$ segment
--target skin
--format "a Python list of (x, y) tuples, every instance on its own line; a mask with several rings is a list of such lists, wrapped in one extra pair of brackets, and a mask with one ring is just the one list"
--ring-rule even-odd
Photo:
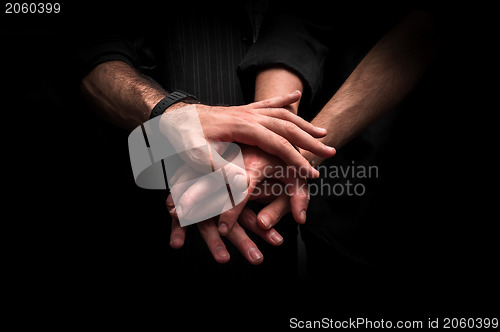
[[(314, 125), (327, 129), (327, 134), (319, 140), (329, 146), (334, 146), (338, 149), (358, 135), (367, 127), (395, 107), (399, 102), (403, 100), (419, 81), (434, 59), (436, 48), (434, 21), (432, 17), (423, 11), (414, 11), (406, 17), (380, 40), (367, 54), (340, 88), (312, 121)], [(257, 79), (257, 83), (261, 80), (265, 82), (280, 82), (281, 86), (268, 85), (265, 89), (256, 89), (256, 100), (265, 99), (285, 89), (295, 89), (298, 85), (297, 80), (289, 79), (293, 72), (281, 68), (271, 70), (264, 70)], [(264, 228), (275, 225), (279, 220), (290, 208), (290, 202), (282, 198), (271, 207), (267, 206), (258, 213), (259, 224)], [(299, 148), (302, 155), (314, 166), (320, 165), (326, 158)], [(266, 218), (268, 222), (266, 227), (261, 218)]]
[[(353, 138), (360, 134), (365, 128), (391, 110), (404, 99), (420, 80), (435, 57), (436, 47), (433, 18), (425, 12), (417, 11), (410, 14), (376, 43), (330, 100), (311, 122), (318, 126), (322, 126), (328, 130), (328, 134), (320, 140), (326, 144), (340, 148)], [(302, 155), (314, 165), (320, 164), (326, 159), (307, 151), (301, 150)]]
[[(327, 146), (341, 147), (365, 128), (387, 112), (403, 99), (419, 80), (431, 62), (434, 54), (434, 41), (432, 37), (432, 19), (424, 12), (415, 12), (407, 17), (374, 46), (342, 86), (311, 123), (320, 128), (327, 128), (327, 133), (320, 141)], [(260, 264), (264, 257), (236, 221), (239, 215), (239, 221), (272, 244), (279, 245), (283, 240), (273, 228), (280, 218), (292, 209), (289, 196), (280, 195), (275, 199), (256, 216), (243, 205), (225, 215), (221, 215), (218, 227), (213, 220), (199, 223), (200, 231), (216, 261), (223, 263), (229, 261), (229, 254), (220, 238), (220, 234), (227, 236), (230, 240), (252, 264)], [(257, 75), (255, 101), (264, 100), (282, 93), (297, 90), (302, 91), (303, 85), (300, 79), (294, 72), (282, 67), (264, 69)], [(183, 246), (185, 233), (174, 216), (172, 226), (171, 247), (178, 248)], [(314, 165), (318, 165), (326, 159), (334, 155), (334, 149), (329, 148), (330, 156), (326, 156), (299, 147), (300, 154)], [(263, 151), (258, 151), (250, 158), (245, 156), (245, 165), (251, 158), (262, 166), (267, 162)], [(279, 106), (286, 109), (291, 113), (297, 114), (299, 99)], [(305, 222), (305, 210), (300, 210), (297, 222)], [(151, 98), (149, 103), (145, 102), (150, 110), (157, 103)], [(139, 97), (144, 93), (144, 89), (133, 90)], [(170, 211), (175, 212), (175, 208), (166, 201)]]
[[(249, 180), (248, 193), (244, 201), (229, 211), (231, 214), (237, 217), (238, 221), (234, 223), (231, 231), (226, 234), (231, 243), (236, 246), (245, 258), (252, 264), (260, 264), (263, 260), (263, 256), (255, 244), (248, 236), (239, 224), (243, 225), (272, 245), (282, 245), (283, 237), (272, 227), (263, 228), (258, 225), (257, 217), (253, 211), (245, 206), (248, 201), (252, 199), (264, 200), (269, 197), (269, 190), (264, 190), (261, 186), (267, 177), (275, 177), (280, 171), (283, 175), (275, 179), (288, 187), (288, 194), (282, 193), (277, 200), (272, 196), (272, 205), (279, 199), (285, 199), (292, 202), (293, 209), (292, 213), (300, 224), (306, 221), (302, 217), (301, 212), (307, 208), (308, 200), (307, 192), (303, 190), (305, 183), (305, 179), (296, 176), (292, 173), (287, 174), (281, 171), (287, 166), (281, 161), (272, 155), (263, 152), (257, 148), (249, 146), (241, 146), (245, 165)], [(205, 241), (215, 260), (220, 263), (226, 263), (229, 259), (229, 254), (222, 240), (217, 227), (217, 218), (212, 218), (197, 224), (201, 234)], [(186, 228), (180, 226), (175, 209), (173, 200), (170, 195), (167, 201), (167, 207), (173, 218), (170, 241), (170, 245), (177, 249), (182, 247), (185, 240)], [(203, 178), (188, 190), (184, 195), (195, 199), (189, 203), (193, 206), (199, 207), (197, 197), (204, 197)], [(258, 195), (251, 195), (257, 191)]]
[[(314, 178), (319, 175), (290, 143), (295, 142), (304, 149), (311, 149), (316, 153), (326, 157), (336, 152), (313, 138), (326, 135), (326, 131), (321, 128), (316, 128), (299, 117), (289, 113), (281, 107), (298, 101), (302, 95), (298, 92), (245, 105), (228, 107), (216, 107), (200, 104), (196, 106), (205, 135), (208, 141), (219, 142), (237, 142), (256, 146), (267, 152), (277, 155), (288, 164), (299, 169), (307, 169), (307, 176)], [(116, 61), (110, 61), (99, 65), (90, 72), (82, 81), (81, 87), (82, 93), (96, 112), (106, 120), (111, 123), (126, 129), (133, 129), (148, 120), (152, 109), (167, 93), (158, 84), (143, 76), (135, 69), (124, 62)], [(179, 102), (168, 108), (165, 113), (187, 105), (186, 104)]]
[[(244, 206), (247, 201), (252, 198), (252, 192), (259, 191), (259, 186), (268, 180), (263, 176), (265, 167), (286, 166), (264, 151), (248, 147), (242, 147), (246, 170), (250, 177), (250, 184), (249, 193), (246, 200), (234, 208), (220, 216), (218, 227), (214, 227), (217, 218), (198, 223), (198, 228), (215, 260), (220, 263), (226, 263), (230, 259), (229, 254), (220, 236), (225, 235), (230, 241), (250, 263), (256, 265), (262, 263), (263, 255), (255, 244), (241, 228), (240, 223), (272, 245), (279, 245), (283, 244), (283, 238), (273, 227), (284, 215), (291, 211), (298, 223), (305, 223), (307, 206), (309, 201), (309, 197), (304, 180), (297, 178), (279, 179), (285, 183), (292, 184), (289, 196), (284, 192), (277, 197), (270, 198), (263, 195), (252, 199), (264, 199), (268, 205), (257, 215), (250, 209)], [(291, 91), (303, 91), (303, 84), (301, 80), (295, 73), (284, 67), (267, 68), (267, 69), (259, 72), (256, 77), (255, 100), (259, 101), (268, 99), (278, 95), (286, 95)], [(178, 249), (184, 245), (186, 230), (179, 225), (172, 198), (167, 199), (167, 206), (173, 218), (170, 242), (171, 247)], [(281, 105), (289, 113), (297, 114), (300, 99)], [(204, 187), (202, 183), (198, 183), (191, 192), (187, 192), (187, 197), (203, 196), (201, 193), (196, 193), (196, 188)], [(335, 149), (331, 148), (331, 156), (335, 153)], [(196, 205), (196, 200), (190, 203)]]
[[(432, 62), (435, 55), (436, 43), (434, 36), (434, 23), (432, 17), (423, 12), (418, 11), (412, 13), (405, 18), (372, 48), (340, 88), (312, 121), (313, 125), (327, 129), (327, 134), (319, 140), (329, 146), (339, 148), (359, 134), (368, 126), (392, 109), (413, 89)], [(303, 84), (295, 73), (282, 67), (264, 69), (257, 75), (255, 100), (263, 100), (283, 92), (302, 88)], [(259, 212), (258, 216), (251, 216), (253, 225), (257, 225), (265, 230), (271, 230), (281, 217), (291, 210), (290, 197), (280, 196)], [(319, 165), (326, 159), (307, 150), (299, 149), (302, 155), (314, 165)], [(296, 113), (298, 108), (298, 102), (285, 107), (291, 112)]]
[[(316, 177), (320, 174), (311, 167), (290, 142), (326, 157), (333, 155), (336, 150), (318, 142), (316, 138), (326, 135), (326, 130), (313, 126), (284, 108), (299, 102), (301, 95), (300, 90), (286, 94), (246, 105), (227, 107), (216, 107), (200, 104), (196, 105), (206, 140), (216, 142), (222, 141), (243, 143), (261, 148), (263, 157), (266, 151), (277, 156), (288, 164), (300, 170), (306, 170), (305, 177)], [(96, 66), (81, 82), (81, 92), (92, 108), (97, 114), (110, 123), (126, 129), (132, 129), (148, 120), (151, 111), (157, 103), (167, 95), (166, 91), (155, 82), (144, 76), (134, 68), (121, 61), (110, 61)], [(270, 227), (264, 232), (255, 226), (252, 214), (240, 204), (237, 211), (231, 211), (220, 216), (218, 228), (210, 224), (202, 224), (200, 230), (208, 243), (216, 243), (213, 239), (219, 238), (219, 232), (236, 243), (244, 243), (248, 246), (241, 249), (252, 262), (260, 263), (262, 256), (255, 245), (251, 243), (241, 227), (235, 223), (241, 212), (241, 221), (250, 229), (274, 243), (282, 237)], [(209, 245), (210, 250), (220, 258), (221, 249), (219, 245)], [(168, 112), (187, 105), (179, 101), (164, 112)], [(172, 246), (177, 247), (176, 236), (174, 231)]]
[[(289, 91), (299, 90), (303, 93), (304, 85), (300, 77), (294, 72), (286, 67), (280, 66), (275, 67), (266, 68), (258, 72), (256, 76), (255, 91), (255, 100), (258, 101), (267, 99), (274, 95), (280, 94)], [(261, 228), (268, 229), (275, 225), (281, 218), (291, 210), (290, 198), (281, 195), (261, 210), (257, 216), (257, 221)], [(300, 101), (287, 105), (287, 110), (293, 114), (297, 114)], [(306, 208), (300, 211), (300, 219), (295, 218), (298, 222), (303, 223), (306, 221), (307, 209), (307, 204)], [(307, 194), (307, 201), (310, 199)]]

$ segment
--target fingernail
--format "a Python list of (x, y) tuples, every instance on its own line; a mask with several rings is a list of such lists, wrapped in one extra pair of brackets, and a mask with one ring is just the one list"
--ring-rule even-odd
[(318, 170), (314, 168), (312, 168), (312, 178), (318, 178), (320, 174)]
[(305, 223), (306, 219), (306, 210), (302, 210), (300, 214), (302, 222), (303, 223)]
[(225, 222), (221, 222), (218, 227), (218, 230), (221, 235), (223, 235), (227, 234), (228, 230), (228, 226)]
[(321, 132), (326, 133), (327, 131), (327, 129), (319, 127), (316, 127), (316, 131), (317, 130)]
[(174, 215), (176, 213), (176, 209), (174, 206), (173, 208), (169, 210), (169, 214)]
[(271, 226), (271, 220), (269, 216), (265, 214), (264, 214), (259, 217), (259, 218), (261, 222), (266, 228), (270, 228)]
[(215, 248), (216, 255), (221, 258), (224, 258), (228, 256), (228, 253), (226, 249), (221, 245), (220, 245)]
[(300, 93), (300, 91), (298, 90), (296, 90), (290, 94), (295, 95), (296, 95)]
[(336, 149), (334, 147), (326, 146), (325, 144), (325, 150), (329, 153), (331, 154), (334, 153), (332, 154), (336, 153)]
[(282, 242), (283, 240), (282, 236), (276, 232), (275, 231), (271, 233), (270, 237), (273, 242), (278, 243)]
[(258, 260), (262, 258), (262, 255), (260, 251), (256, 248), (250, 248), (248, 252), (252, 260)]

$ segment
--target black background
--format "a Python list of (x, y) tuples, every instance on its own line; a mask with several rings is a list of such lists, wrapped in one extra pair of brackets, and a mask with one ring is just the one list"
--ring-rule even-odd
[(86, 111), (76, 95), (75, 83), (71, 79), (71, 64), (68, 60), (73, 32), (110, 17), (118, 19), (150, 8), (150, 4), (111, 5), (63, 3), (61, 14), (6, 14), (1, 8), (3, 129), (4, 220), (5, 270), (11, 281), (5, 285), (12, 294), (11, 307), (19, 316), (19, 325), (34, 323), (53, 326), (112, 326), (137, 323), (141, 326), (159, 321), (165, 329), (175, 323), (193, 327), (256, 327), (264, 325), (286, 329), (290, 316), (306, 319), (361, 317), (392, 319), (423, 319), (441, 317), (498, 317), (498, 212), (496, 113), (496, 54), (497, 30), (488, 14), (493, 8), (468, 6), (441, 8), (443, 32), (440, 54), (424, 84), (426, 99), (408, 99), (406, 103), (415, 103), (404, 119), (409, 127), (400, 130), (392, 148), (395, 153), (387, 199), (394, 200), (394, 209), (410, 220), (414, 230), (409, 241), (421, 244), (411, 252), (413, 259), (394, 263), (391, 269), (372, 272), (343, 286), (331, 285), (326, 282), (300, 284), (292, 289), (280, 286), (279, 280), (258, 280), (249, 285), (230, 280), (206, 281), (196, 279), (179, 281), (158, 256), (150, 253), (156, 248), (151, 242), (168, 244), (168, 223), (138, 223), (133, 220), (157, 220), (157, 215), (144, 206), (161, 203), (161, 197), (134, 187), (127, 165), (126, 133), (105, 124)]

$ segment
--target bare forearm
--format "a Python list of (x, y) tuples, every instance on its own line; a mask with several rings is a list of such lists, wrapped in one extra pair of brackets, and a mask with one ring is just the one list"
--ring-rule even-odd
[[(260, 71), (256, 76), (255, 91), (255, 101), (259, 101), (282, 95), (288, 94), (296, 90), (303, 92), (303, 83), (299, 76), (285, 67), (281, 66), (276, 66), (278, 67), (267, 68)], [(293, 113), (297, 114), (299, 104), (300, 100), (294, 103), (285, 107)]]
[[(365, 128), (400, 102), (417, 83), (431, 62), (434, 54), (434, 40), (431, 17), (424, 13), (418, 12), (410, 15), (376, 44), (360, 63), (346, 81), (311, 123), (317, 126), (326, 128), (328, 133), (322, 140), (326, 145), (333, 146), (338, 149), (361, 132)], [(302, 154), (316, 166), (324, 160), (307, 152)]]
[(110, 123), (126, 129), (132, 129), (148, 120), (151, 111), (160, 100), (167, 95), (167, 92), (155, 82), (143, 75), (134, 68), (124, 62), (118, 61), (111, 61), (100, 64), (96, 67), (82, 80), (81, 89), (82, 94), (96, 112), (100, 116)]

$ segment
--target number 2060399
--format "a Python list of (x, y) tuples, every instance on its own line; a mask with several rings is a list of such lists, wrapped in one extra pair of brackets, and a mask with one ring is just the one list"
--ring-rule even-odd
[(39, 2), (41, 3), (5, 3), (5, 13), (8, 14), (52, 14), (50, 13), (56, 14), (61, 11), (61, 5), (58, 3), (45, 3)]
[(498, 318), (444, 318), (443, 323), (443, 328), (454, 328), (452, 329), (459, 328), (492, 328), (496, 329), (499, 325), (499, 321)]

